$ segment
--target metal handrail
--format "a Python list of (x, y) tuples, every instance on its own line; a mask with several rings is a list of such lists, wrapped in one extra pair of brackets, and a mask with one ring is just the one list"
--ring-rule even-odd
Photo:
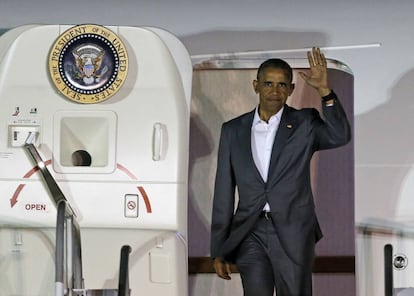
[(68, 243), (67, 254), (67, 265), (70, 269), (67, 281), (70, 285), (69, 290), (73, 288), (78, 289), (83, 289), (82, 263), (81, 252), (81, 241), (80, 228), (78, 223), (76, 220), (76, 214), (70, 205), (53, 177), (47, 168), (36, 148), (32, 143), (27, 141), (24, 146), (29, 153), (39, 169), (45, 181), (54, 203), (57, 209), (56, 232), (56, 239), (55, 254), (56, 258), (55, 269), (55, 289), (56, 296), (61, 296), (65, 295), (64, 286), (64, 262), (65, 240), (65, 224), (66, 226), (67, 234), (66, 238)]
[[(82, 264), (81, 247), (80, 228), (76, 220), (73, 215), (68, 215), (65, 212), (65, 216), (56, 222), (60, 224), (65, 224), (66, 232), (66, 267), (67, 285), (69, 289), (69, 296), (71, 295), (71, 289), (84, 289), (84, 284), (82, 274)], [(66, 203), (62, 202), (59, 204), (64, 204), (66, 208)], [(58, 246), (58, 243), (55, 244)]]
[(81, 244), (81, 240), (80, 227), (76, 219), (72, 219), (72, 224), (74, 227), (75, 231), (73, 234), (73, 260), (72, 264), (73, 268), (73, 287), (77, 289), (85, 288), (84, 287), (84, 282), (82, 270), (82, 261)]
[[(72, 296), (74, 291), (79, 291), (84, 289), (84, 284), (82, 272), (81, 239), (80, 228), (76, 219), (76, 215), (66, 198), (53, 177), (47, 168), (36, 148), (29, 140), (24, 146), (29, 153), (39, 169), (44, 179), (57, 209), (55, 258), (55, 296)], [(118, 296), (130, 296), (129, 285), (129, 254), (131, 251), (131, 247), (125, 244), (121, 249), (118, 291)], [(66, 282), (68, 288), (65, 292), (64, 283), (64, 278), (65, 272), (64, 268), (65, 248), (66, 244), (66, 273), (67, 277)], [(66, 230), (66, 238), (65, 235), (65, 228)]]
[[(63, 193), (52, 176), (34, 145), (30, 143), (26, 143), (24, 146), (31, 156), (35, 163), (39, 169), (45, 181), (56, 207), (62, 201), (67, 202), (67, 200)], [(66, 211), (71, 215), (75, 215), (73, 209), (68, 204)]]
[(129, 266), (128, 268), (129, 262), (128, 264), (129, 258), (129, 254), (131, 251), (131, 247), (127, 245), (124, 245), (121, 249), (120, 262), (119, 277), (118, 292), (118, 296), (128, 296), (129, 294)]
[(386, 244), (384, 247), (384, 280), (385, 296), (393, 296), (394, 287), (393, 286), (393, 268), (392, 264), (393, 252), (393, 248), (391, 244)]
[(66, 207), (65, 202), (60, 202), (57, 207), (56, 233), (55, 252), (55, 295), (57, 296), (64, 295), (64, 253), (65, 237), (64, 233), (65, 223), (65, 217)]

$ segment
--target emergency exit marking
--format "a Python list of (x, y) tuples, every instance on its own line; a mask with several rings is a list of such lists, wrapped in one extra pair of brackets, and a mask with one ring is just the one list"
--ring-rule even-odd
[(29, 211), (46, 211), (46, 204), (26, 204), (25, 207), (26, 210)]

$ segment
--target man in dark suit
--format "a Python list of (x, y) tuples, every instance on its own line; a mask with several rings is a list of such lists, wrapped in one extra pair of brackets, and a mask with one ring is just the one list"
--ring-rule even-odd
[[(351, 138), (350, 126), (339, 100), (328, 84), (326, 59), (318, 47), (307, 53), (311, 73), (298, 73), (302, 78), (320, 94), (323, 114), (323, 120), (316, 109), (308, 108), (297, 110), (286, 105), (286, 100), (293, 93), (292, 69), (285, 61), (278, 59), (267, 60), (258, 68), (257, 79), (253, 81), (253, 89), (259, 96), (259, 105), (253, 110), (223, 124), (220, 138), (212, 217), (211, 240), (211, 254), (216, 272), (222, 279), (230, 279), (230, 263), (235, 262), (240, 273), (245, 296), (272, 296), (276, 288), (277, 296), (305, 296), (312, 295), (312, 268), (315, 244), (322, 236), (314, 208), (310, 177), (310, 163), (313, 153), (318, 150), (334, 148), (348, 143)], [(238, 193), (239, 199), (235, 212), (234, 208), (236, 188)]]

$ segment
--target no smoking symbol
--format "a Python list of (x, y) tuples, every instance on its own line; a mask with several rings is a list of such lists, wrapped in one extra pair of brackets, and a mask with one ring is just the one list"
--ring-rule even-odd
[(136, 206), (136, 203), (133, 201), (128, 201), (127, 206), (129, 210), (135, 210)]

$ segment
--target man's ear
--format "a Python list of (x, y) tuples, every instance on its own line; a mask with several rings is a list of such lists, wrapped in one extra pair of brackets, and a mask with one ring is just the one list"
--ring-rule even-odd
[(257, 86), (258, 88), (258, 81), (257, 80), (253, 80), (253, 88), (256, 94), (259, 92)]
[(295, 84), (293, 83), (290, 84), (290, 89), (289, 96), (292, 94), (295, 88)]

